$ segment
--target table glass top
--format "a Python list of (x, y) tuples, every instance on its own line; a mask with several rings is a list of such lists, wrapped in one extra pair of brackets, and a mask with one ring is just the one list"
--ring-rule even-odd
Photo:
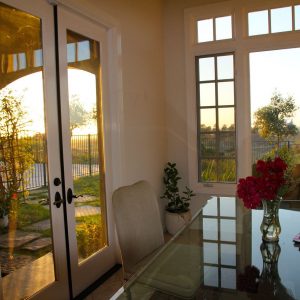
[(125, 284), (123, 293), (117, 299), (169, 299), (260, 299), (267, 297), (266, 299), (300, 299), (300, 248), (293, 243), (293, 237), (300, 232), (300, 201), (282, 201), (279, 216), (282, 230), (280, 236), (279, 243), (263, 243), (261, 237), (260, 226), (263, 214), (261, 209), (251, 211), (244, 208), (242, 202), (234, 197), (212, 197), (186, 228), (173, 238), (145, 268)]

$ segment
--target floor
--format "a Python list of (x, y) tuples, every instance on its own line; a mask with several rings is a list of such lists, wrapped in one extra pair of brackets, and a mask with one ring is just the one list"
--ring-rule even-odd
[(88, 296), (84, 299), (87, 300), (107, 300), (109, 299), (122, 287), (123, 283), (123, 273), (122, 268), (115, 273), (106, 281), (93, 292)]

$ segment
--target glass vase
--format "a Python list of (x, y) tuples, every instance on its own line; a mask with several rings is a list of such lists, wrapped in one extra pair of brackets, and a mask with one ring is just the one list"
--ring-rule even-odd
[(282, 199), (281, 197), (277, 197), (276, 199), (272, 200), (262, 200), (263, 206), (263, 219), (261, 224), (260, 229), (262, 233), (262, 239), (267, 242), (277, 242), (279, 239), (279, 235), (281, 231), (281, 228), (279, 220), (279, 211), (280, 203)]

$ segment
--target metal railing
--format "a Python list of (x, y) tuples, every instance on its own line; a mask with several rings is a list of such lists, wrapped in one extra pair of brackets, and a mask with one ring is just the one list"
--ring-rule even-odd
[[(71, 137), (72, 163), (72, 172), (73, 178), (77, 178), (85, 176), (89, 176), (99, 174), (100, 167), (99, 165), (98, 136), (89, 134), (87, 135), (75, 135)], [(30, 151), (33, 157), (34, 162), (31, 169), (27, 170), (24, 176), (25, 180), (24, 184), (27, 189), (33, 189), (49, 185), (48, 184), (47, 166), (46, 143), (45, 135), (39, 134), (41, 135), (29, 136), (25, 137), (28, 146), (30, 144)]]

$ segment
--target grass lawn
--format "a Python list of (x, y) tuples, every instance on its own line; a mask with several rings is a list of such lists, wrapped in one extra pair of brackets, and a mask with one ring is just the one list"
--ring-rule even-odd
[(20, 230), (24, 227), (37, 222), (50, 218), (50, 214), (49, 210), (42, 205), (40, 204), (20, 204), (18, 214), (17, 225)]
[(89, 176), (81, 177), (77, 179), (74, 180), (74, 190), (75, 194), (79, 194), (86, 195), (95, 196), (99, 197), (100, 193), (99, 175), (95, 175), (93, 176)]

